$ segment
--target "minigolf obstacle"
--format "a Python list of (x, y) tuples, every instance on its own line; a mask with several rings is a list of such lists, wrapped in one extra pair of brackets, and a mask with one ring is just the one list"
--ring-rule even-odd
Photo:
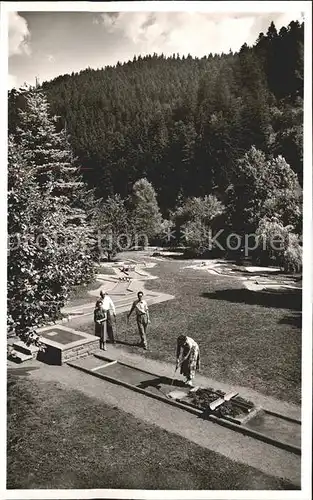
[(38, 329), (38, 334), (40, 335), (42, 343), (45, 345), (45, 351), (38, 351), (37, 359), (52, 365), (61, 365), (66, 362), (90, 355), (96, 351), (99, 347), (99, 341), (98, 337), (60, 325), (50, 326)]
[[(193, 414), (200, 418), (214, 422), (230, 429), (298, 455), (301, 455), (301, 421), (297, 419), (256, 406), (250, 401), (245, 400), (239, 396), (237, 392), (233, 392), (226, 394), (211, 388), (198, 387), (191, 390), (186, 388), (181, 380), (176, 380), (173, 388), (170, 377), (161, 376), (128, 364), (108, 356), (97, 353), (91, 356), (75, 361), (70, 361), (68, 365), (85, 373), (124, 387)], [(230, 414), (228, 405), (231, 400), (234, 411)], [(210, 409), (210, 401), (215, 402)]]

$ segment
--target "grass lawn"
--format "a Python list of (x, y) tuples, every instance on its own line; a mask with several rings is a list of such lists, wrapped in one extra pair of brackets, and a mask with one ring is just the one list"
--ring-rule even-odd
[(219, 454), (200, 447), (180, 437), (138, 420), (114, 407), (110, 407), (79, 392), (67, 390), (58, 384), (31, 382), (24, 377), (19, 377), (8, 373), (8, 434), (7, 489), (76, 489), (107, 488), (134, 489), (250, 489), (259, 490), (297, 489), (292, 485), (282, 480), (268, 476), (251, 467), (234, 462)]
[(88, 302), (88, 301), (92, 302), (93, 298), (93, 297), (88, 294), (88, 291), (95, 290), (101, 286), (101, 281), (94, 279), (94, 280), (87, 284), (80, 285), (76, 287), (72, 290), (70, 298), (67, 303), (66, 306), (77, 306), (82, 305)]
[(105, 264), (103, 265), (99, 265), (101, 266), (97, 267), (96, 272), (100, 274), (111, 276), (117, 276), (117, 275), (113, 269), (111, 267), (107, 266)]
[[(174, 300), (152, 306), (150, 312), (152, 322), (148, 331), (149, 351), (145, 352), (140, 350), (144, 356), (174, 362), (176, 337), (180, 334), (187, 334), (196, 340), (200, 345), (202, 369), (203, 374), (221, 381), (250, 387), (264, 394), (298, 404), (300, 403), (301, 373), (301, 291), (264, 293), (245, 290), (237, 279), (207, 274), (205, 272), (182, 268), (184, 264), (178, 261), (163, 261), (150, 271), (161, 279), (146, 282), (147, 288), (175, 295)], [(118, 317), (118, 334), (124, 341), (125, 335), (130, 344), (139, 341), (135, 321), (127, 329), (125, 313)], [(94, 329), (93, 324), (88, 320), (78, 328), (91, 333)], [(138, 347), (127, 346), (130, 351), (138, 352)]]
[[(102, 282), (100, 280), (94, 279), (89, 283), (80, 285), (76, 287), (72, 290), (71, 294), (66, 306), (77, 306), (82, 305), (89, 301), (92, 302), (93, 298), (88, 293), (88, 291), (95, 290), (100, 287)], [(96, 273), (103, 274), (110, 276), (116, 276), (116, 274), (113, 270), (108, 267), (104, 265), (105, 266), (100, 266), (96, 269)]]

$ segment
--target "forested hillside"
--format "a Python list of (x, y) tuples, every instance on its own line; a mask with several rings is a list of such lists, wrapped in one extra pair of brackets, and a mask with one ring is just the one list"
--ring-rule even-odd
[[(132, 183), (145, 176), (155, 187), (161, 209), (164, 215), (176, 205), (178, 196), (203, 196), (213, 191), (222, 194), (231, 182), (235, 163), (252, 145), (266, 153), (283, 156), (302, 182), (303, 26), (296, 22), (292, 22), (278, 33), (272, 22), (266, 35), (261, 33), (253, 47), (242, 46), (240, 52), (218, 55), (209, 54), (201, 59), (176, 55), (168, 58), (156, 54), (141, 58), (134, 57), (133, 61), (99, 70), (87, 69), (79, 73), (61, 76), (42, 85), (50, 103), (52, 112), (62, 117), (62, 126), (66, 125), (74, 152), (79, 157), (83, 176), (90, 186), (96, 186), (99, 198), (118, 192), (123, 198), (130, 193)], [(15, 126), (14, 113), (11, 108), (11, 128)]]

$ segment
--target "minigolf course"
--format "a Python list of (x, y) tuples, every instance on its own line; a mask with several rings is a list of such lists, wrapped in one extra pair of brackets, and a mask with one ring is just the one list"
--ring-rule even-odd
[(302, 286), (301, 280), (291, 275), (281, 277), (281, 270), (280, 268), (260, 266), (239, 266), (230, 262), (220, 261), (216, 259), (201, 260), (203, 261), (195, 260), (190, 263), (190, 264), (183, 266), (183, 269), (191, 269), (195, 271), (203, 271), (209, 274), (222, 277), (233, 278), (242, 282), (243, 287), (251, 291), (291, 290), (301, 290)]
[(37, 359), (52, 365), (60, 365), (73, 359), (76, 359), (83, 356), (87, 356), (95, 352), (98, 348), (99, 344), (99, 340), (94, 336), (81, 331), (74, 330), (63, 325), (57, 326), (49, 326), (38, 329), (38, 331), (45, 345), (45, 351), (38, 351)]
[[(39, 371), (48, 379), (59, 380), (66, 385), (103, 399), (125, 411), (173, 432), (177, 428), (187, 439), (230, 456), (280, 477), (290, 478), (296, 485), (300, 484), (301, 440), (301, 416), (297, 409), (283, 402), (277, 404), (265, 396), (246, 391), (246, 387), (232, 387), (196, 374), (196, 386), (192, 389), (186, 387), (172, 364), (164, 363), (110, 344), (107, 352), (100, 351), (98, 339), (79, 330), (79, 325), (83, 323), (78, 320), (69, 328), (62, 324), (46, 327), (38, 331), (47, 347), (47, 356)], [(159, 279), (149, 273), (154, 264), (131, 265), (127, 262), (110, 265), (110, 274), (100, 271), (97, 276), (99, 287), (88, 292), (85, 304), (63, 308), (71, 317), (92, 316), (96, 299), (102, 290), (108, 292), (115, 304), (117, 313), (129, 310), (138, 290), (143, 290), (149, 306), (175, 297), (144, 289), (148, 280)], [(64, 365), (57, 367), (46, 366), (53, 364)]]
[(187, 388), (181, 380), (154, 373), (129, 364), (107, 355), (103, 355), (98, 352), (80, 359), (69, 361), (68, 366), (111, 383), (123, 386), (130, 390), (144, 395), (149, 398), (157, 399), (165, 404), (169, 404), (203, 419), (216, 423), (234, 431), (264, 442), (297, 455), (301, 455), (301, 421), (288, 415), (271, 411), (241, 397), (238, 392), (233, 391), (226, 394), (218, 389), (202, 387)]
[(110, 295), (115, 305), (117, 314), (127, 311), (137, 296), (138, 291), (141, 290), (145, 293), (145, 299), (149, 306), (155, 304), (174, 299), (173, 295), (153, 291), (145, 289), (145, 281), (157, 279), (159, 278), (149, 273), (148, 269), (154, 267), (156, 263), (133, 263), (133, 261), (125, 261), (116, 263), (106, 263), (105, 267), (113, 271), (114, 275), (109, 275), (99, 272), (96, 277), (99, 282), (99, 288), (89, 291), (90, 300), (86, 299), (86, 303), (79, 305), (68, 305), (61, 310), (62, 314), (69, 319), (77, 317), (92, 315), (95, 306), (95, 302), (101, 291), (106, 292)]

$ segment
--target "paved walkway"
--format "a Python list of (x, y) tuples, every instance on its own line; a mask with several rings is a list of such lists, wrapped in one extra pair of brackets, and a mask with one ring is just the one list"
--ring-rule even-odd
[[(265, 409), (282, 414), (289, 417), (301, 420), (301, 407), (288, 402), (264, 395), (250, 388), (221, 382), (199, 373), (197, 373), (195, 379), (195, 386), (211, 387), (227, 392), (235, 391), (239, 393), (241, 397), (252, 401), (257, 406), (261, 406)], [(107, 346), (108, 350), (105, 353), (99, 350), (99, 353), (113, 360), (117, 360), (149, 372), (161, 377), (163, 376), (172, 379), (174, 375), (175, 366), (173, 357), (173, 364), (142, 356), (138, 346), (138, 354), (128, 352), (119, 343), (115, 346), (108, 343)], [(46, 370), (48, 366), (41, 363), (28, 361), (20, 367), (21, 370), (25, 370), (34, 363), (38, 369)], [(9, 361), (8, 364), (9, 367), (19, 369), (18, 365)], [(16, 336), (8, 339), (9, 346), (17, 340)], [(177, 370), (175, 377), (177, 379), (185, 380)], [(79, 327), (76, 328), (79, 332)], [(60, 367), (55, 368), (60, 370)]]

